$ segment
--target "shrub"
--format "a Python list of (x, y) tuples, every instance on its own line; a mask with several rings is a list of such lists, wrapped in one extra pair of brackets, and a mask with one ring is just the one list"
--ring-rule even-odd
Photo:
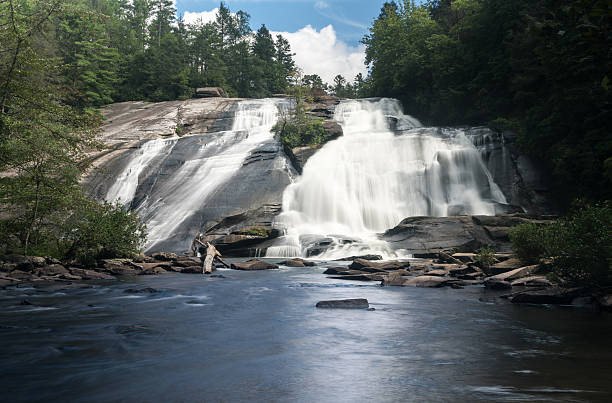
[(609, 202), (598, 205), (588, 205), (579, 201), (570, 215), (549, 226), (539, 226), (532, 223), (520, 225), (511, 229), (510, 234), (513, 250), (523, 263), (530, 264), (537, 263), (541, 257), (552, 257), (552, 267), (554, 274), (568, 285), (585, 286), (612, 286), (612, 207)]
[(494, 250), (488, 245), (481, 248), (477, 251), (476, 260), (479, 264), (481, 264), (484, 268), (488, 268), (489, 267), (495, 262)]
[(273, 131), (279, 136), (282, 143), (291, 148), (301, 146), (313, 146), (323, 143), (327, 138), (329, 136), (322, 124), (322, 120), (318, 118), (312, 118), (306, 117), (303, 119), (298, 119), (290, 118), (280, 121), (273, 127)]
[(128, 211), (120, 204), (98, 203), (86, 201), (74, 213), (67, 222), (60, 240), (64, 250), (63, 257), (67, 259), (74, 259), (83, 265), (92, 266), (97, 259), (111, 258), (127, 258), (135, 256), (140, 252), (146, 238), (146, 228), (134, 212)]

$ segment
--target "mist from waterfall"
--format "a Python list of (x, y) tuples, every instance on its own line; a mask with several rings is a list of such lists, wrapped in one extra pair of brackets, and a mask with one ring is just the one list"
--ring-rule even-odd
[[(207, 198), (238, 171), (252, 150), (264, 143), (273, 139), (272, 126), (276, 123), (283, 101), (271, 99), (238, 101), (237, 104), (232, 129), (226, 132), (200, 135), (194, 157), (187, 160), (173, 173), (172, 179), (154, 185), (154, 191), (150, 190), (145, 197), (136, 207), (136, 211), (147, 225), (148, 237), (146, 250), (182, 231), (181, 224), (195, 213), (206, 203)], [(169, 153), (171, 145), (181, 140), (175, 138), (171, 140), (155, 139), (144, 144), (137, 152), (138, 157), (133, 159), (119, 176), (105, 198), (110, 201), (120, 201), (128, 206), (135, 196), (141, 174), (147, 175), (150, 164), (157, 158), (162, 158)], [(150, 198), (148, 194), (155, 194), (155, 199)]]
[(403, 114), (399, 101), (384, 98), (376, 100), (358, 100), (344, 101), (336, 107), (334, 119), (341, 124), (345, 135), (324, 145), (304, 166), (302, 175), (284, 191), (282, 212), (275, 221), (275, 225), (286, 232), (277, 245), (267, 249), (267, 256), (308, 256), (314, 254), (318, 257), (331, 259), (366, 253), (376, 253), (388, 258), (406, 255), (410, 251), (394, 251), (376, 235), (395, 226), (404, 218), (414, 216), (443, 216), (463, 214), (494, 215), (498, 204), (506, 204), (506, 199), (483, 163), (479, 152), (461, 129), (424, 128), (416, 119)]

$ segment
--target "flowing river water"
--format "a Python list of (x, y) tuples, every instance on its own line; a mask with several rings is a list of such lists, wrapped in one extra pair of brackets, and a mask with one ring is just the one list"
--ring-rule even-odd
[[(496, 298), (497, 294), (475, 286), (460, 290), (389, 287), (331, 279), (321, 274), (326, 264), (313, 268), (285, 268), (264, 272), (217, 271), (226, 278), (179, 274), (146, 276), (72, 289), (34, 288), (8, 289), (0, 291), (0, 331), (3, 347), (0, 351), (0, 385), (3, 401), (130, 402), (278, 401), (321, 402), (472, 401), (610, 401), (612, 397), (612, 322), (610, 315), (579, 308), (516, 306)], [(315, 309), (316, 301), (342, 298), (367, 298), (375, 311)], [(124, 291), (151, 287), (159, 292), (131, 294)], [(25, 298), (33, 305), (19, 305)]]

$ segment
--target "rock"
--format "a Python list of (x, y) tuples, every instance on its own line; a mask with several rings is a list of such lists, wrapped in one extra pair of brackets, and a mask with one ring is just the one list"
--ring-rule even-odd
[(406, 280), (403, 285), (405, 286), (424, 287), (433, 288), (440, 287), (448, 283), (451, 279), (441, 277), (424, 275), (422, 276), (413, 277)]
[(33, 257), (29, 257), (31, 263), (36, 267), (41, 267), (47, 264), (45, 257), (31, 256)]
[(149, 287), (146, 288), (138, 289), (131, 288), (124, 290), (124, 293), (129, 294), (149, 294), (158, 293), (159, 291), (153, 288)]
[(446, 270), (438, 269), (434, 270), (431, 270), (426, 272), (426, 275), (431, 276), (439, 276), (443, 277), (449, 274), (450, 273)]
[(478, 256), (474, 253), (456, 253), (451, 255), (453, 258), (458, 260), (464, 263), (472, 263), (476, 261), (476, 256)]
[(494, 290), (507, 290), (512, 288), (512, 286), (509, 282), (502, 279), (496, 278), (487, 278), (489, 279), (485, 279), (484, 284), (486, 288)]
[(223, 88), (219, 87), (207, 87), (203, 88), (197, 88), (194, 95), (195, 98), (227, 98), (227, 95)]
[(158, 252), (152, 254), (152, 258), (158, 261), (166, 261), (164, 262), (176, 261), (180, 259), (180, 258), (177, 254), (173, 253), (165, 252)]
[(167, 270), (170, 266), (189, 267), (199, 265), (201, 264), (201, 260), (198, 258), (180, 258), (180, 259), (172, 262), (171, 264), (166, 262), (162, 264), (167, 264), (168, 268), (165, 267), (160, 264), (159, 263), (157, 267), (161, 267)]
[(226, 276), (219, 274), (212, 274), (207, 277), (214, 278), (222, 278), (222, 279), (226, 278)]
[[(161, 268), (167, 271), (172, 270), (173, 270), (173, 267), (182, 266), (180, 265), (176, 265), (176, 262), (164, 261), (161, 262), (157, 261), (159, 262), (147, 263), (140, 263), (139, 266), (141, 270), (151, 270), (155, 268)], [(192, 262), (189, 266), (199, 265), (202, 264), (198, 261), (194, 262)]]
[(68, 273), (64, 273), (59, 275), (59, 278), (66, 280), (77, 281), (83, 280), (84, 279), (80, 276)]
[(538, 265), (528, 266), (520, 267), (516, 269), (508, 271), (492, 276), (486, 278), (485, 282), (490, 279), (501, 280), (510, 282), (519, 278), (528, 276), (535, 272), (538, 268)]
[(70, 273), (76, 276), (80, 277), (84, 280), (112, 280), (116, 279), (115, 277), (106, 273), (91, 270), (75, 268), (69, 268)]
[(475, 270), (473, 267), (469, 266), (458, 266), (454, 265), (454, 266), (449, 268), (448, 271), (449, 271), (449, 275), (456, 277), (460, 275), (463, 275), (474, 272)]
[(511, 258), (501, 262), (493, 265), (487, 270), (493, 275), (504, 273), (518, 268), (525, 267), (521, 263), (519, 259), (515, 258)]
[(68, 269), (67, 269), (63, 266), (59, 264), (50, 264), (52, 265), (45, 266), (40, 268), (36, 270), (36, 274), (39, 276), (52, 276), (60, 274), (64, 274), (69, 273)]
[(403, 269), (404, 268), (410, 267), (410, 263), (406, 261), (406, 262), (393, 261), (383, 262), (375, 262), (359, 258), (353, 261), (349, 266), (350, 269), (357, 270), (364, 270), (365, 268), (376, 269), (382, 271)]
[(253, 259), (246, 262), (237, 262), (231, 264), (231, 269), (238, 270), (254, 271), (255, 270), (263, 270), (278, 269), (277, 265), (256, 259)]
[(200, 266), (191, 266), (189, 267), (178, 267), (174, 268), (176, 272), (177, 271), (184, 274), (201, 274), (202, 272), (202, 267)]
[(400, 272), (394, 271), (396, 272), (393, 272), (389, 273), (389, 275), (383, 278), (381, 284), (383, 286), (404, 286), (404, 285), (407, 280), (407, 279), (402, 276)]
[(361, 281), (382, 281), (385, 276), (379, 274), (367, 273), (362, 273), (358, 274), (349, 274), (338, 276), (333, 276), (329, 278), (336, 279), (348, 280)]
[(3, 272), (9, 272), (15, 270), (17, 266), (17, 264), (13, 263), (2, 263), (0, 266), (0, 271)]
[(612, 310), (612, 294), (608, 294), (610, 295), (602, 295), (597, 297), (596, 299), (600, 307), (605, 310)]
[(369, 308), (369, 304), (367, 299), (360, 298), (360, 299), (331, 300), (325, 301), (319, 301), (316, 305), (317, 308), (330, 308), (353, 309), (365, 309)]
[(140, 275), (156, 275), (168, 273), (169, 272), (160, 267), (152, 267), (154, 268), (149, 268), (145, 269), (138, 273)]
[(335, 259), (335, 261), (353, 261), (357, 259), (370, 260), (382, 260), (382, 256), (378, 255), (368, 254), (369, 255), (352, 256), (344, 258), (339, 259)]
[(528, 276), (511, 281), (512, 286), (542, 287), (548, 287), (554, 285), (544, 276)]
[(550, 288), (521, 292), (511, 296), (510, 301), (513, 303), (547, 304), (570, 304), (577, 297), (582, 296), (583, 292), (579, 289), (566, 289), (558, 287), (552, 287)]
[(441, 263), (445, 263), (462, 265), (463, 263), (462, 261), (444, 252), (439, 252), (438, 254), (438, 258), (440, 262)]
[(325, 274), (334, 275), (343, 274), (351, 270), (346, 267), (332, 267), (330, 268), (329, 268), (325, 271), (322, 273)]
[(134, 275), (138, 274), (138, 271), (134, 268), (130, 266), (120, 266), (110, 265), (106, 267), (105, 266), (105, 271), (113, 275)]
[(290, 267), (304, 267), (308, 266), (309, 267), (315, 266), (317, 265), (313, 262), (309, 261), (298, 258), (293, 258), (295, 259), (290, 259), (279, 263), (280, 265), (284, 265)]
[(341, 125), (337, 122), (334, 120), (328, 119), (323, 121), (323, 127), (327, 133), (328, 135), (328, 139), (327, 141), (333, 140), (343, 135), (343, 130)]
[(19, 270), (14, 270), (9, 273), (5, 276), (7, 277), (15, 279), (22, 280), (31, 279), (33, 276), (33, 274)]
[(34, 305), (29, 300), (25, 299), (24, 299), (20, 301), (19, 305), (25, 306)]

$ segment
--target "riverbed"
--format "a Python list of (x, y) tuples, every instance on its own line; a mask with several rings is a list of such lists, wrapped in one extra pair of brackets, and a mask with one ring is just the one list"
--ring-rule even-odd
[[(0, 290), (0, 384), (3, 401), (138, 402), (267, 401), (331, 402), (452, 401), (610, 401), (612, 397), (612, 314), (579, 308), (513, 305), (479, 286), (456, 290), (395, 287), (326, 278), (323, 265), (315, 268), (284, 268), (266, 272), (216, 271), (225, 278), (182, 274), (137, 277), (67, 289), (26, 287)], [(367, 297), (373, 310), (343, 310), (314, 308), (319, 300)], [(158, 292), (125, 292), (150, 288)]]

